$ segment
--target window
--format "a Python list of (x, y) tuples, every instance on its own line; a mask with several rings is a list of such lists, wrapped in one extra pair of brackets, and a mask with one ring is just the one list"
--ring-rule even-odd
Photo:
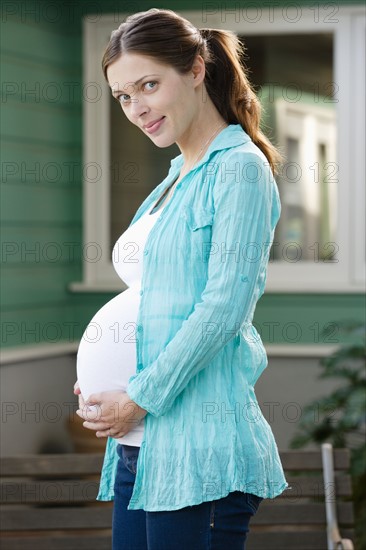
[[(286, 162), (277, 179), (282, 205), (282, 215), (275, 233), (267, 279), (266, 292), (363, 292), (365, 277), (365, 225), (363, 208), (365, 191), (365, 127), (365, 9), (361, 6), (339, 7), (335, 4), (298, 7), (245, 9), (211, 12), (180, 12), (197, 26), (230, 29), (243, 38), (246, 49), (245, 61), (250, 70), (250, 76), (264, 108), (263, 131), (282, 149)], [(99, 182), (84, 180), (84, 244), (95, 243), (101, 251), (97, 261), (84, 262), (84, 282), (70, 285), (74, 290), (121, 290), (123, 284), (114, 271), (111, 260), (111, 252), (115, 241), (126, 228), (139, 205), (149, 193), (167, 175), (170, 160), (180, 152), (175, 145), (165, 149), (158, 149), (136, 128), (129, 123), (111, 95), (100, 68), (100, 61), (111, 32), (124, 20), (127, 14), (98, 17), (94, 23), (90, 17), (84, 21), (84, 86), (93, 84), (101, 91), (97, 101), (84, 102), (84, 165), (97, 164), (103, 177)]]
[(281, 217), (276, 229), (271, 259), (276, 262), (286, 261), (293, 264), (299, 261), (316, 262), (337, 262), (337, 218), (336, 214), (337, 186), (337, 165), (336, 149), (337, 129), (335, 104), (338, 100), (333, 73), (333, 33), (314, 33), (242, 36), (247, 52), (245, 61), (250, 73), (251, 79), (261, 100), (264, 111), (263, 131), (281, 148), (286, 160), (277, 179), (282, 203)]

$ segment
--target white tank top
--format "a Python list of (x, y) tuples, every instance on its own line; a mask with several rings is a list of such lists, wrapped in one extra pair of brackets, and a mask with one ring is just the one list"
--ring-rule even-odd
[(160, 214), (160, 209), (152, 214), (146, 213), (142, 216), (120, 236), (114, 246), (112, 254), (112, 261), (115, 270), (119, 276), (129, 287), (140, 287), (141, 285), (143, 262), (143, 253), (146, 241), (149, 234), (157, 219)]
[[(115, 244), (112, 253), (112, 261), (115, 269), (120, 278), (130, 287), (119, 294), (103, 306), (94, 316), (86, 329), (80, 342), (77, 354), (77, 375), (82, 395), (86, 399), (90, 394), (111, 390), (126, 390), (129, 379), (136, 371), (136, 340), (137, 318), (140, 301), (140, 291), (143, 266), (143, 253), (148, 235), (158, 218), (165, 205), (150, 215), (150, 209), (122, 234)], [(140, 446), (143, 437), (144, 419), (124, 437), (118, 439), (119, 443), (136, 446)]]

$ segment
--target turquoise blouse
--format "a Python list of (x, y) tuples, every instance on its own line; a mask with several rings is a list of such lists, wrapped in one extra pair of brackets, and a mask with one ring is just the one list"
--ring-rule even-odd
[[(144, 435), (138, 459), (136, 479), (128, 510), (163, 511), (174, 510), (227, 496), (232, 491), (250, 492), (265, 498), (273, 498), (288, 488), (271, 428), (263, 416), (256, 398), (254, 385), (269, 362), (260, 336), (252, 324), (256, 304), (264, 291), (270, 249), (281, 209), (278, 189), (265, 156), (239, 124), (231, 124), (222, 130), (211, 143), (203, 158), (178, 184), (148, 236), (144, 251), (141, 299), (137, 321), (137, 372), (129, 380), (127, 391), (132, 400), (146, 410)], [(117, 460), (116, 439), (108, 438), (97, 500), (113, 500)], [(184, 160), (182, 154), (172, 160), (168, 175), (141, 204), (132, 220), (131, 225), (153, 205), (169, 184), (177, 178)]]

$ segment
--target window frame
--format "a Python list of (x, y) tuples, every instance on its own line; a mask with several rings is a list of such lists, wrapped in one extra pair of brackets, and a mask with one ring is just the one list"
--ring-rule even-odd
[[(338, 86), (338, 100), (335, 104), (337, 125), (337, 162), (339, 166), (339, 180), (337, 194), (337, 225), (338, 263), (327, 262), (300, 261), (295, 263), (286, 261), (270, 261), (268, 265), (266, 293), (365, 292), (365, 262), (362, 256), (365, 246), (365, 220), (362, 206), (365, 202), (365, 131), (363, 123), (365, 119), (365, 50), (366, 10), (363, 6), (338, 6), (332, 3), (321, 6), (291, 6), (275, 9), (270, 6), (254, 9), (207, 11), (179, 11), (181, 15), (198, 27), (207, 27), (229, 29), (240, 35), (254, 35), (332, 32), (334, 37), (334, 81)], [(109, 242), (109, 214), (110, 188), (104, 175), (108, 173), (110, 144), (109, 129), (109, 102), (110, 90), (102, 74), (100, 56), (108, 41), (110, 34), (129, 14), (125, 13), (94, 16), (89, 15), (83, 19), (83, 258), (83, 281), (69, 284), (71, 291), (121, 291), (127, 287), (115, 273), (111, 260), (107, 253), (110, 249)], [(329, 13), (331, 7), (338, 9)]]

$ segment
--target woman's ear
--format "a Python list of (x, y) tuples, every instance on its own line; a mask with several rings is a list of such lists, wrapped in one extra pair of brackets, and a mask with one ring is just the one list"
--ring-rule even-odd
[(196, 57), (191, 70), (193, 77), (194, 82), (194, 86), (197, 86), (202, 83), (205, 77), (206, 68), (205, 67), (205, 63), (201, 55), (198, 54)]

